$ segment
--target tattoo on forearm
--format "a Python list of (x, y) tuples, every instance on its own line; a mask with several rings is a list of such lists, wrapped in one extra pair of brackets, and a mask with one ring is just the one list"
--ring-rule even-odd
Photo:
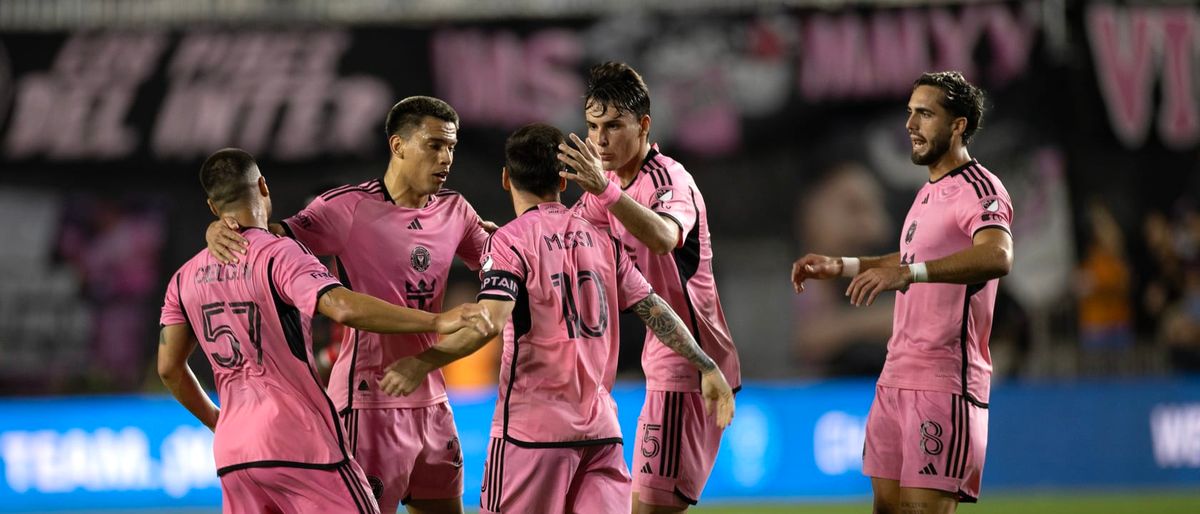
[(679, 317), (671, 309), (661, 297), (656, 294), (651, 295), (634, 305), (634, 310), (647, 326), (663, 344), (671, 348), (694, 364), (699, 369), (703, 372), (708, 372), (716, 368), (714, 361), (700, 348)]

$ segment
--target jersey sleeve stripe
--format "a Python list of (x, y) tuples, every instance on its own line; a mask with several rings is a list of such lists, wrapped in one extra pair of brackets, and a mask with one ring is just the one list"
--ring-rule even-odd
[(975, 181), (973, 177), (968, 173), (963, 172), (962, 176), (967, 183), (968, 183), (973, 187), (978, 198), (982, 198), (984, 196), (979, 186)]
[(985, 195), (996, 195), (995, 190), (982, 174), (978, 172), (976, 168), (973, 166), (966, 170), (966, 174), (970, 175), (980, 187)]
[(333, 188), (320, 195), (321, 198), (328, 200), (330, 195), (336, 194), (338, 192), (345, 190), (349, 188), (356, 187), (356, 185), (350, 184), (345, 185)]

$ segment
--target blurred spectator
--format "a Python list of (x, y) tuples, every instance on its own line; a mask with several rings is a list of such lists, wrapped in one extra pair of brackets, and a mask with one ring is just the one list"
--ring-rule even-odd
[[(1178, 272), (1183, 279), (1173, 283), (1182, 285), (1177, 300), (1167, 305), (1163, 312), (1159, 338), (1167, 347), (1171, 366), (1177, 371), (1194, 373), (1200, 371), (1200, 214), (1191, 204), (1185, 204), (1187, 208), (1181, 209), (1180, 222), (1170, 230), (1172, 245), (1168, 246), (1179, 264)], [(1164, 295), (1169, 299), (1171, 290)]]
[[(792, 348), (805, 375), (827, 376), (836, 375), (878, 376), (886, 356), (886, 344), (890, 336), (893, 311), (893, 295), (883, 295), (870, 308), (854, 308), (843, 295), (849, 279), (836, 281), (809, 281), (804, 294), (795, 295), (794, 338)], [(806, 251), (831, 255), (857, 255), (886, 252), (895, 235), (887, 211), (884, 191), (875, 176), (860, 163), (843, 161), (825, 170), (798, 199), (795, 221), (801, 246)]]
[(1133, 344), (1131, 272), (1124, 248), (1124, 237), (1119, 225), (1111, 213), (1100, 200), (1094, 199), (1088, 204), (1087, 217), (1089, 232), (1085, 255), (1076, 273), (1077, 292), (1079, 299), (1079, 325), (1081, 345), (1085, 351), (1129, 349)]

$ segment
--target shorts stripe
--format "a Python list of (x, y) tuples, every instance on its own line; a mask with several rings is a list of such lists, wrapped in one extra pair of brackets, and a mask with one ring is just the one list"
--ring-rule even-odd
[(659, 469), (659, 475), (666, 477), (678, 478), (681, 449), (683, 393), (675, 392), (665, 392), (662, 437), (663, 435), (663, 451), (660, 458)]
[(491, 442), (488, 461), (489, 463), (487, 472), (485, 478), (485, 482), (488, 489), (484, 505), (486, 509), (495, 512), (499, 512), (501, 501), (503, 497), (502, 485), (503, 465), (503, 453), (505, 442), (499, 438), (493, 438)]
[[(348, 490), (352, 499), (355, 504), (357, 509), (360, 514), (365, 514), (370, 511), (364, 506), (363, 498), (359, 495), (363, 494), (354, 485), (353, 474), (348, 471), (345, 465), (337, 467), (337, 470)], [(369, 505), (368, 501), (365, 505)]]
[(969, 413), (971, 406), (968, 402), (966, 397), (961, 397), (961, 408), (963, 423), (963, 442), (962, 457), (960, 465), (957, 471), (956, 477), (962, 479), (965, 473), (965, 470), (968, 460), (970, 445), (970, 418)]
[(958, 395), (952, 395), (951, 408), (951, 421), (950, 425), (953, 431), (948, 447), (946, 462), (943, 468), (947, 476), (953, 476), (953, 470), (957, 465), (956, 455), (957, 451), (957, 444), (961, 433), (958, 426), (959, 408)]

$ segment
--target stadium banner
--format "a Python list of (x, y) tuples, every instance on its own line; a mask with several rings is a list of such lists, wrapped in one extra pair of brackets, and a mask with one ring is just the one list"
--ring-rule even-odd
[[(0, 512), (220, 506), (220, 493), (211, 450), (212, 435), (168, 396), (114, 396), (86, 398), (7, 399), (0, 401)], [(1200, 487), (1200, 379), (1028, 385), (998, 385), (992, 393), (988, 455), (984, 478), (984, 502), (988, 493), (1031, 488)], [(808, 383), (751, 383), (738, 395), (736, 419), (725, 435), (715, 468), (701, 500), (708, 502), (772, 499), (859, 499), (869, 494), (869, 481), (861, 475), (861, 456), (866, 416), (875, 387), (871, 381), (831, 381)], [(465, 503), (477, 506), (495, 393), (452, 393), (452, 402), (464, 453)], [(645, 390), (623, 384), (615, 393), (624, 434), (633, 437)], [(626, 462), (632, 461), (633, 440), (625, 441)]]

